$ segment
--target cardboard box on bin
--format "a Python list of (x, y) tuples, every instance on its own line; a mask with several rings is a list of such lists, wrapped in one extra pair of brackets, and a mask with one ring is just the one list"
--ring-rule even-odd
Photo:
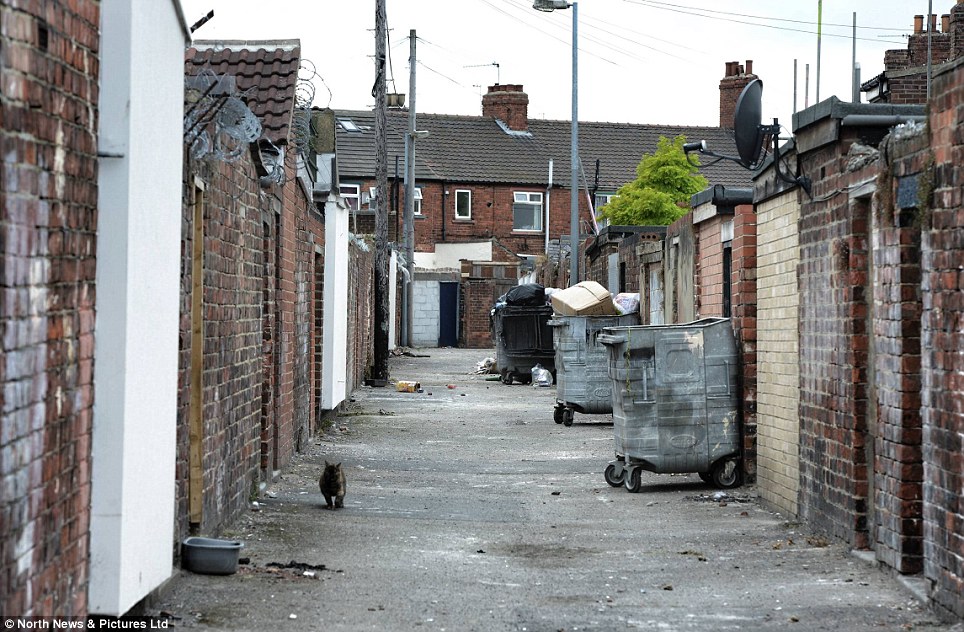
[(552, 293), (551, 300), (553, 311), (558, 314), (568, 316), (614, 316), (620, 315), (613, 302), (612, 297), (608, 290), (600, 284), (593, 281), (583, 281), (571, 287)]

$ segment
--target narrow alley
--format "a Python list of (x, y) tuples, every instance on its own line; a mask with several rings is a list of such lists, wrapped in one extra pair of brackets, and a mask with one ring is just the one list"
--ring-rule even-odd
[[(181, 571), (149, 613), (172, 617), (178, 627), (236, 630), (446, 630), (450, 631), (665, 630), (949, 630), (888, 573), (759, 506), (752, 486), (720, 492), (693, 475), (645, 475), (640, 494), (608, 486), (601, 475), (612, 454), (612, 426), (607, 415), (577, 416), (572, 428), (552, 423), (555, 389), (491, 381), (472, 372), (487, 350), (431, 349), (426, 357), (397, 356), (391, 360), (392, 379), (420, 381), (423, 393), (399, 393), (393, 388), (357, 390), (348, 406), (224, 536), (245, 542), (238, 574), (214, 577)], [(348, 478), (344, 509), (325, 511), (317, 480), (325, 461), (341, 462)]]

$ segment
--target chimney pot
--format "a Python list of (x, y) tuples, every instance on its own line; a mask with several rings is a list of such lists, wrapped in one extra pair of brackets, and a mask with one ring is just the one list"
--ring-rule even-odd
[(932, 33), (936, 31), (936, 25), (937, 15), (935, 14), (930, 14), (929, 17), (929, 29)]
[(950, 33), (950, 14), (945, 14), (941, 16), (942, 21), (941, 28), (942, 33)]
[(924, 15), (914, 15), (914, 33), (919, 34), (923, 32), (923, 23)]
[(751, 60), (746, 60), (745, 71), (746, 69), (746, 74), (753, 74), (752, 67), (753, 61)]

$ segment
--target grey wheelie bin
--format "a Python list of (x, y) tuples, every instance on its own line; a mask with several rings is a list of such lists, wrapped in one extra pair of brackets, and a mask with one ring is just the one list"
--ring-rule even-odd
[(511, 384), (514, 380), (526, 384), (531, 382), (531, 370), (535, 365), (539, 364), (555, 376), (554, 355), (552, 331), (547, 324), (552, 315), (552, 306), (518, 306), (506, 305), (494, 309), (492, 315), (492, 328), (496, 346), (496, 362), (503, 384)]
[(616, 457), (607, 467), (603, 476), (611, 486), (625, 485), (630, 492), (639, 492), (641, 470), (659, 473), (699, 473), (702, 479), (724, 489), (741, 485), (740, 449), (741, 439), (738, 389), (739, 358), (730, 320), (725, 318), (705, 318), (684, 324), (608, 328), (596, 338), (609, 350), (609, 373), (613, 389), (614, 440)]
[(596, 340), (604, 328), (637, 325), (639, 321), (638, 312), (621, 316), (579, 316), (554, 314), (548, 325), (552, 328), (555, 353), (556, 383), (556, 402), (552, 419), (558, 424), (572, 425), (575, 411), (584, 414), (612, 414), (612, 382), (609, 376), (608, 349)]

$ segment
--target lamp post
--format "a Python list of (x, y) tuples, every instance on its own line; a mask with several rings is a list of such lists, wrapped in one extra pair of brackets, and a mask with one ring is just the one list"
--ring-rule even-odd
[(579, 270), (578, 261), (579, 229), (578, 201), (579, 189), (578, 120), (578, 2), (570, 3), (564, 0), (534, 0), (533, 8), (546, 12), (551, 12), (558, 9), (572, 9), (572, 101), (571, 128), (571, 179), (570, 186), (571, 190), (570, 201), (570, 286), (577, 283)]

